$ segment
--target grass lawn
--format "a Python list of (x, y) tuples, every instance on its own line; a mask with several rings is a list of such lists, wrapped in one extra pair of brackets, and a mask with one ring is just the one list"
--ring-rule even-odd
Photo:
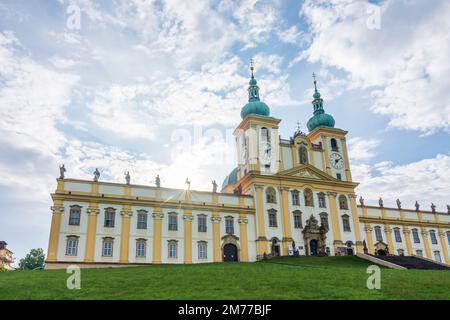
[(67, 290), (65, 281), (69, 275), (63, 270), (17, 271), (0, 273), (0, 299), (450, 299), (450, 272), (438, 270), (394, 270), (385, 268), (381, 268), (381, 290), (367, 290), (366, 283), (368, 276), (366, 269), (371, 263), (356, 257), (291, 257), (274, 260), (254, 263), (234, 263), (183, 265), (159, 265), (140, 267), (97, 269), (81, 269), (81, 290)]

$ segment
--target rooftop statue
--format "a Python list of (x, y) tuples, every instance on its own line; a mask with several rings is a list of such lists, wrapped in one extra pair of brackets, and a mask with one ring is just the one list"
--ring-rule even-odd
[(98, 182), (99, 181), (100, 173), (97, 167), (94, 172), (94, 177), (93, 181), (96, 182)]
[(130, 183), (131, 177), (129, 171), (125, 173), (124, 172), (125, 176), (126, 184), (129, 185)]
[(59, 179), (64, 179), (65, 177), (65, 173), (66, 171), (65, 166), (63, 163), (60, 167), (59, 165), (60, 175)]
[(159, 175), (160, 174), (158, 174), (155, 179), (155, 183), (157, 188), (160, 188), (161, 186), (161, 181)]

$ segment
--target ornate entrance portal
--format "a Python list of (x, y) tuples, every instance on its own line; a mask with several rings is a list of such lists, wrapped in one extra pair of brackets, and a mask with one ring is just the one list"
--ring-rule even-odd
[(316, 256), (319, 255), (326, 255), (326, 237), (327, 227), (322, 225), (320, 227), (317, 220), (312, 214), (311, 217), (306, 221), (306, 225), (303, 231), (306, 255)]
[(233, 244), (229, 243), (223, 246), (223, 261), (226, 262), (234, 261), (238, 261), (238, 252), (237, 247)]

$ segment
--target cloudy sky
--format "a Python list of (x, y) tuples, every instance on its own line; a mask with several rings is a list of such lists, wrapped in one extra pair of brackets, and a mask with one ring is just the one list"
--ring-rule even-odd
[(304, 126), (311, 115), (312, 73), (316, 73), (327, 112), (336, 118), (336, 127), (349, 131), (348, 140), (354, 179), (361, 183), (357, 191), (374, 204), (380, 194), (390, 206), (399, 196), (405, 207), (412, 207), (415, 199), (428, 208), (432, 200), (442, 212), (450, 198), (450, 1), (396, 0), (375, 1), (353, 0), (282, 1), (244, 0), (178, 0), (88, 1), (49, 0), (35, 1), (2, 0), (0, 6), (0, 239), (6, 241), (19, 259), (32, 247), (47, 248), (50, 220), (51, 192), (55, 190), (59, 164), (65, 163), (67, 177), (90, 179), (96, 166), (100, 169), (102, 180), (123, 182), (124, 170), (130, 171), (133, 183), (152, 184), (158, 172), (165, 186), (182, 187), (185, 179), (189, 175), (194, 189), (210, 190), (212, 178), (221, 182), (235, 164), (233, 129), (240, 121), (240, 109), (246, 102), (246, 88), (249, 76), (248, 63), (253, 57), (262, 98), (270, 107), (272, 116), (282, 119), (280, 131), (283, 138), (290, 138), (298, 120)]

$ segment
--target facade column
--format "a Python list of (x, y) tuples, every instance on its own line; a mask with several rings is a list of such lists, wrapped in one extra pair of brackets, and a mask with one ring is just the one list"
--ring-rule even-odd
[(260, 259), (266, 253), (267, 255), (268, 251), (267, 240), (265, 230), (264, 215), (263, 208), (264, 210), (263, 201), (263, 192), (264, 186), (260, 185), (255, 185), (256, 195), (256, 202), (257, 206), (256, 208), (257, 216), (256, 214), (257, 220), (257, 227), (258, 225), (256, 239), (257, 255)]
[(431, 253), (429, 241), (428, 234), (428, 233), (422, 226), (421, 231), (421, 233), (423, 238), (425, 250), (426, 257), (429, 259), (433, 259)]
[(62, 201), (55, 201), (53, 206), (51, 207), (52, 213), (52, 219), (49, 239), (49, 243), (47, 255), (47, 260), (45, 261), (52, 262), (57, 261), (58, 247), (60, 232), (61, 221), (61, 217), (64, 212), (64, 208), (62, 205)]
[(283, 237), (282, 240), (282, 245), (283, 249), (282, 254), (287, 256), (289, 252), (289, 247), (292, 243), (293, 239), (292, 238), (292, 233), (290, 216), (289, 207), (289, 201), (288, 196), (289, 188), (285, 187), (279, 187), (278, 189), (280, 193), (281, 214), (282, 232)]
[(159, 264), (163, 261), (161, 261), (162, 239), (162, 221), (164, 217), (162, 210), (160, 207), (156, 207), (155, 206), (153, 214), (152, 212), (153, 222), (153, 236), (152, 259), (152, 263), (155, 264)]
[(332, 176), (332, 173), (330, 165), (328, 148), (327, 137), (323, 135), (321, 135), (323, 145), (325, 161), (324, 164), (326, 169), (326, 173), (331, 176)]
[(183, 221), (184, 219), (184, 263), (187, 264), (191, 264), (192, 262), (192, 222), (194, 218), (191, 210), (184, 210)]
[(241, 213), (238, 220), (240, 231), (240, 255), (241, 253), (240, 261), (247, 262), (248, 262), (248, 245), (247, 228), (248, 220), (246, 216), (246, 214)]
[(386, 237), (388, 244), (389, 250), (389, 254), (395, 254), (395, 250), (392, 238), (392, 228), (390, 228), (390, 225), (386, 224), (384, 224), (384, 231), (386, 235)]
[(372, 229), (368, 223), (365, 223), (364, 228), (366, 235), (368, 250), (369, 254), (374, 254), (374, 246), (372, 234)]
[(222, 219), (221, 219), (219, 211), (213, 211), (213, 213), (211, 219), (212, 223), (213, 239), (213, 261), (216, 262), (220, 262), (222, 261), (222, 257), (220, 241), (220, 224)]
[(342, 152), (344, 155), (345, 172), (346, 176), (346, 180), (350, 182), (352, 181), (352, 177), (351, 173), (350, 166), (347, 149), (346, 142), (346, 138), (342, 138), (341, 141), (342, 148)]
[(88, 218), (87, 227), (86, 243), (85, 252), (84, 262), (90, 263), (94, 262), (95, 258), (95, 251), (97, 223), (97, 218), (100, 212), (98, 208), (98, 203), (91, 203), (88, 208), (87, 211)]
[(351, 205), (352, 216), (354, 228), (355, 230), (356, 246), (356, 250), (359, 254), (364, 252), (362, 240), (361, 235), (361, 231), (359, 223), (359, 218), (357, 210), (356, 199), (356, 195), (354, 194), (349, 194), (350, 201)]
[(445, 237), (445, 233), (441, 230), (443, 229), (438, 229), (438, 234), (440, 241), (442, 249), (444, 260), (444, 261), (446, 264), (450, 264), (450, 260), (449, 258), (447, 246)]
[(341, 235), (340, 228), (339, 219), (336, 201), (337, 193), (335, 192), (326, 192), (329, 197), (330, 209), (330, 213), (333, 229), (333, 243), (335, 255), (337, 252), (337, 248), (341, 246), (342, 246), (343, 243), (341, 239)]
[(128, 263), (129, 261), (130, 234), (130, 222), (132, 214), (131, 207), (127, 204), (122, 211), (120, 213), (122, 217), (121, 220), (121, 225), (120, 248), (120, 257), (119, 262), (122, 263)]
[(407, 248), (408, 254), (410, 256), (414, 255), (414, 253), (412, 247), (411, 239), (410, 235), (411, 231), (406, 227), (403, 227), (403, 233), (405, 240)]

